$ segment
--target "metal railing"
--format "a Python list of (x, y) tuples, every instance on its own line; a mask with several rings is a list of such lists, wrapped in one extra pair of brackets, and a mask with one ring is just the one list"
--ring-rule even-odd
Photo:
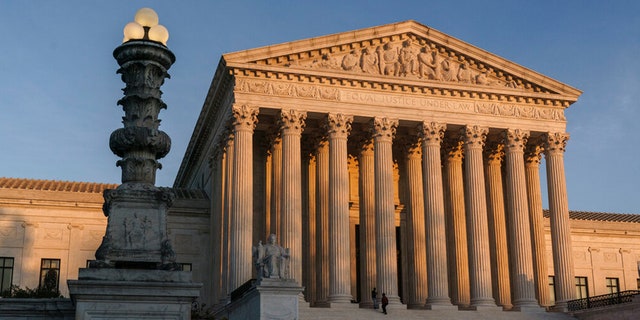
[(569, 311), (576, 311), (585, 309), (602, 307), (614, 305), (631, 302), (633, 297), (634, 296), (640, 294), (640, 290), (628, 290), (621, 292), (595, 296), (581, 299), (571, 300), (567, 302)]

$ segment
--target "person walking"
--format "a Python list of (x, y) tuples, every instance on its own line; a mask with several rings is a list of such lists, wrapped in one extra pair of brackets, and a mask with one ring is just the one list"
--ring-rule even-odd
[(377, 297), (377, 292), (375, 287), (374, 287), (371, 293), (371, 296), (373, 304), (373, 308), (377, 310), (379, 307)]
[(387, 297), (385, 293), (384, 294), (383, 292), (381, 301), (382, 303), (382, 309), (384, 314), (387, 314), (387, 312), (386, 308), (389, 302)]

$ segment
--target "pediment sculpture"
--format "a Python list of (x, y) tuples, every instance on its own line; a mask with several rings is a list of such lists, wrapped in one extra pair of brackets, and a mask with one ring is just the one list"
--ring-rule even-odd
[(345, 52), (338, 52), (324, 53), (317, 57), (310, 59), (290, 60), (281, 65), (293, 68), (323, 69), (373, 75), (448, 82), (518, 89), (524, 89), (528, 91), (535, 91), (531, 84), (516, 77), (495, 69), (483, 63), (453, 52), (435, 44), (427, 42), (422, 39), (414, 40), (408, 38), (401, 41), (390, 41), (376, 45), (365, 46), (357, 49), (352, 49)]
[(290, 279), (290, 250), (281, 246), (276, 243), (276, 234), (271, 234), (268, 239), (267, 243), (263, 245), (261, 240), (258, 245), (253, 247), (253, 260), (256, 268), (258, 280), (265, 278), (278, 279)]

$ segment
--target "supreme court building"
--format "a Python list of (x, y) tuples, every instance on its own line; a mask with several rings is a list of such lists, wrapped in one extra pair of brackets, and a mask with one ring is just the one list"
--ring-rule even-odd
[[(347, 303), (357, 299), (365, 306), (372, 288), (386, 293), (392, 303), (409, 305), (512, 306), (519, 309), (549, 305), (548, 265), (553, 265), (556, 305), (575, 298), (575, 279), (563, 156), (568, 138), (564, 110), (577, 100), (581, 91), (411, 20), (399, 23), (226, 54), (221, 59), (174, 185), (181, 188), (203, 188), (210, 192), (212, 264), (212, 295), (221, 299), (255, 276), (251, 261), (252, 247), (273, 232), (281, 245), (291, 249), (291, 275), (305, 287), (304, 297), (313, 306)], [(549, 198), (551, 258), (547, 257), (544, 237), (542, 199)], [(540, 174), (547, 174), (549, 194), (541, 195)], [(540, 173), (539, 165), (544, 157), (546, 172)]]
[[(371, 307), (370, 292), (374, 287), (388, 295), (392, 307), (469, 308), (539, 309), (555, 305), (564, 309), (567, 300), (637, 288), (640, 251), (640, 215), (569, 212), (563, 158), (568, 139), (564, 110), (577, 101), (581, 91), (411, 20), (382, 26), (226, 54), (221, 58), (174, 184), (177, 199), (168, 214), (169, 236), (184, 270), (192, 270), (194, 281), (204, 283), (201, 300), (212, 306), (224, 306), (233, 291), (255, 277), (251, 248), (274, 233), (279, 244), (291, 250), (290, 275), (304, 287), (304, 300), (312, 307), (340, 306), (357, 302), (362, 307)], [(101, 193), (115, 185), (0, 178), (0, 292), (9, 284), (36, 287), (46, 271), (57, 267), (62, 294), (66, 296), (65, 280), (77, 278), (77, 270), (93, 259), (106, 225)], [(547, 193), (541, 193), (541, 175), (546, 175)], [(542, 199), (546, 197), (549, 207), (543, 210)]]

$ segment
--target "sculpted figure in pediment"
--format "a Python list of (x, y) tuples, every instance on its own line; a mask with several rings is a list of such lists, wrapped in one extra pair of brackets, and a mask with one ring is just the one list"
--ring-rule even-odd
[(360, 59), (358, 55), (355, 50), (351, 50), (350, 52), (343, 57), (341, 65), (343, 69), (343, 70), (350, 71), (358, 71), (359, 67), (359, 61)]
[(407, 40), (403, 42), (402, 48), (399, 51), (400, 69), (399, 74), (403, 76), (412, 76), (417, 75), (418, 71), (417, 62), (417, 51), (412, 45), (411, 40)]
[(363, 49), (361, 57), (361, 68), (364, 73), (373, 74), (380, 74), (379, 67), (378, 56), (376, 52), (371, 49), (367, 47)]
[(398, 76), (399, 72), (398, 68), (399, 54), (398, 49), (392, 46), (391, 43), (386, 43), (383, 47), (379, 47), (380, 61), (380, 67), (382, 74), (394, 76)]

